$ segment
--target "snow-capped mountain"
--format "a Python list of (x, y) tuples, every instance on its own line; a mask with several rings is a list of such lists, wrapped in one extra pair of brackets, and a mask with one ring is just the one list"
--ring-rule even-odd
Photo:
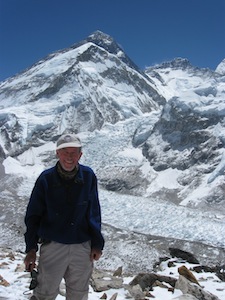
[[(2, 83), (0, 100), (4, 124), (8, 123), (4, 118), (6, 112), (7, 116), (18, 128), (10, 128), (19, 133), (17, 137), (10, 137), (16, 139), (11, 146), (16, 145), (18, 149), (28, 142), (33, 141), (36, 131), (45, 140), (49, 138), (47, 132), (50, 132), (50, 137), (59, 135), (66, 130), (91, 131), (102, 128), (103, 124), (108, 123), (114, 124), (119, 121), (157, 109), (160, 103), (165, 100), (148, 84), (148, 79), (139, 72), (111, 38), (97, 32), (81, 43), (63, 51), (52, 54), (15, 78)], [(4, 152), (11, 152), (11, 148), (7, 143), (6, 133), (2, 134)], [(7, 112), (10, 107), (10, 114)]]
[[(84, 40), (68, 48), (51, 54), (23, 72), (0, 83), (0, 158), (1, 222), (2, 242), (8, 245), (19, 245), (12, 240), (15, 233), (22, 239), (24, 211), (34, 182), (41, 171), (55, 163), (55, 142), (60, 134), (73, 131), (79, 134), (84, 145), (82, 162), (92, 167), (98, 176), (103, 210), (103, 220), (105, 224), (123, 229), (164, 237), (203, 243), (220, 248), (217, 257), (224, 255), (225, 239), (223, 232), (225, 220), (225, 196), (224, 181), (225, 159), (224, 149), (225, 139), (225, 69), (224, 60), (215, 71), (194, 67), (185, 59), (177, 58), (170, 62), (140, 70), (117, 43), (109, 36), (101, 32), (97, 31)], [(211, 233), (205, 231), (201, 226), (208, 228)]]
[(221, 75), (225, 75), (225, 59), (223, 59), (223, 60), (217, 67), (215, 71)]

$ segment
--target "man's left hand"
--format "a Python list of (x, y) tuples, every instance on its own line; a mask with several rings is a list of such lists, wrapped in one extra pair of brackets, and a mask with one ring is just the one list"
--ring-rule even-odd
[(98, 249), (92, 249), (91, 252), (90, 257), (91, 261), (97, 260), (95, 261), (99, 260), (100, 256), (101, 258), (102, 252), (102, 251)]

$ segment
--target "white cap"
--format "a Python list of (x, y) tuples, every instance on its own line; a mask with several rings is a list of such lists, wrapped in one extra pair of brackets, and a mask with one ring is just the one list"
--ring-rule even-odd
[(74, 147), (78, 148), (82, 147), (81, 142), (77, 135), (73, 134), (63, 134), (58, 140), (56, 146), (56, 150), (57, 150), (68, 147)]

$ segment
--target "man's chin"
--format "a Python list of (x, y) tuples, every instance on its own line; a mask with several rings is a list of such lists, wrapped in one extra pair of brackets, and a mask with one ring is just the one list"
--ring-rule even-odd
[(75, 166), (74, 165), (70, 166), (65, 166), (64, 164), (63, 168), (65, 171), (70, 172), (74, 170)]

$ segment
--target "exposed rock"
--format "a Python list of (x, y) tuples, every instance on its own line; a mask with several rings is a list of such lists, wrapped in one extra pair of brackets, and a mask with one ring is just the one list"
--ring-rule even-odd
[(24, 263), (20, 263), (22, 264), (18, 264), (15, 270), (15, 272), (23, 272), (25, 268), (25, 267)]
[(122, 266), (118, 267), (118, 268), (113, 274), (113, 276), (119, 276), (119, 278), (122, 274), (122, 270), (123, 270)]
[(149, 288), (151, 289), (154, 283), (157, 279), (158, 278), (157, 274), (151, 273), (152, 274), (145, 273), (141, 273), (136, 276), (135, 277), (129, 284), (132, 286), (134, 286), (138, 284), (142, 289), (143, 290), (147, 289), (145, 288)]
[(183, 276), (188, 280), (191, 282), (195, 283), (199, 285), (199, 282), (198, 281), (190, 270), (188, 270), (186, 266), (182, 265), (184, 266), (179, 267), (178, 270), (179, 274)]
[(218, 267), (215, 273), (216, 273), (217, 277), (222, 281), (225, 281), (225, 266), (221, 266), (223, 267)]
[(175, 288), (180, 289), (183, 293), (184, 294), (189, 294), (195, 297), (200, 300), (218, 300), (220, 299), (216, 296), (211, 294), (210, 292), (206, 291), (201, 287), (197, 284), (189, 281), (188, 279), (181, 275), (180, 274), (179, 278), (176, 283)]
[(95, 269), (93, 272), (91, 279), (91, 284), (94, 291), (99, 292), (105, 291), (111, 289), (111, 288), (116, 289), (122, 288), (123, 284), (123, 279), (118, 277), (116, 277), (109, 273), (110, 272)]
[(118, 293), (115, 293), (115, 295), (114, 293), (110, 299), (111, 300), (116, 300)]
[(195, 272), (199, 273), (204, 272), (214, 272), (215, 270), (215, 268), (207, 266), (199, 265), (200, 266), (195, 266), (192, 268)]
[(145, 295), (143, 291), (142, 290), (141, 286), (138, 284), (132, 286), (130, 285), (124, 285), (124, 286), (128, 291), (131, 296), (132, 297), (136, 300), (140, 300), (145, 299)]
[[(143, 300), (147, 298), (155, 298), (154, 294), (156, 291), (155, 286), (158, 289), (167, 289), (167, 295), (174, 292), (174, 287), (179, 289), (185, 294), (173, 299), (182, 300), (218, 300), (219, 298), (201, 287), (192, 272), (183, 265), (178, 270), (180, 275), (178, 281), (175, 277), (165, 276), (155, 273), (139, 273), (129, 284), (125, 284), (126, 281), (131, 274), (122, 275), (122, 265), (114, 271), (107, 271), (103, 269), (94, 269), (93, 275), (91, 279), (91, 284), (95, 292), (105, 292), (99, 295), (99, 299), (117, 300), (117, 297), (121, 298), (121, 290), (125, 297), (123, 299)], [(22, 261), (24, 254), (19, 253), (15, 254), (9, 249), (5, 250), (1, 249), (0, 258), (4, 260), (0, 265), (0, 270), (3, 272), (10, 267), (17, 277), (16, 281), (10, 280), (10, 283), (5, 280), (6, 277), (4, 273), (0, 277), (0, 284), (4, 290), (11, 288), (15, 285), (18, 286), (18, 280), (25, 280), (27, 288), (30, 281), (30, 272), (24, 272), (24, 265), (17, 263)], [(204, 270), (208, 272), (212, 272), (212, 275), (207, 275), (205, 281), (210, 280), (216, 284), (218, 284), (216, 290), (219, 291), (224, 291), (224, 283), (220, 283), (219, 280), (214, 280), (214, 275), (216, 270), (225, 270), (221, 267), (217, 267), (199, 266), (198, 269), (196, 265), (192, 270), (195, 268), (200, 272)], [(175, 259), (166, 261), (162, 258), (159, 260), (163, 261), (161, 271), (168, 267), (169, 261), (173, 261), (173, 269), (170, 273), (176, 276), (177, 272), (177, 263)], [(66, 288), (65, 283), (63, 280), (60, 285), (59, 294), (64, 297), (66, 296)], [(106, 292), (111, 289), (117, 289), (112, 296), (112, 291)], [(201, 278), (199, 278), (199, 282), (202, 282)], [(2, 300), (7, 298), (0, 297)], [(13, 269), (11, 264), (15, 267)]]
[(172, 257), (174, 257), (181, 258), (190, 263), (197, 264), (199, 264), (199, 262), (195, 257), (193, 254), (183, 250), (175, 248), (169, 248), (170, 253)]
[(217, 276), (221, 281), (225, 281), (225, 265), (213, 267), (205, 266), (200, 266), (202, 265), (193, 267), (193, 270), (198, 273), (205, 272), (211, 272), (211, 273), (215, 272)]
[(139, 273), (130, 283), (130, 285), (133, 286), (139, 284), (143, 291), (147, 289), (152, 289), (152, 288), (156, 281), (160, 282), (165, 282), (169, 284), (173, 287), (175, 287), (176, 279), (168, 276), (164, 276), (153, 273)]
[(5, 286), (6, 287), (10, 285), (11, 284), (0, 275), (0, 285)]
[[(174, 289), (179, 289), (185, 294), (176, 298), (178, 300), (219, 300), (218, 297), (205, 290), (200, 285), (198, 281), (191, 271), (184, 265), (178, 268), (179, 277), (178, 281), (175, 277), (165, 276), (155, 273), (140, 273), (136, 276), (133, 279), (129, 284), (124, 284), (122, 274), (122, 267), (117, 268), (117, 270), (111, 274), (109, 271), (99, 270), (95, 270), (92, 277), (91, 284), (95, 291), (105, 291), (113, 288), (117, 289), (122, 288), (126, 289), (132, 299), (139, 300), (145, 299), (145, 297), (155, 297), (149, 292), (155, 288), (153, 287), (158, 287), (166, 289), (173, 294)], [(216, 268), (204, 267), (204, 270), (209, 271), (214, 271), (215, 274)], [(108, 294), (104, 293), (100, 299), (107, 299), (107, 295)], [(118, 294), (114, 294), (110, 300), (115, 300)], [(200, 267), (196, 270), (201, 271)], [(161, 258), (162, 262), (164, 260)], [(115, 276), (122, 276), (118, 277)]]
[(153, 287), (158, 287), (169, 290), (170, 289), (170, 291), (173, 291), (173, 289), (171, 288), (167, 288), (169, 287), (164, 283), (158, 280), (156, 280), (153, 285)]

